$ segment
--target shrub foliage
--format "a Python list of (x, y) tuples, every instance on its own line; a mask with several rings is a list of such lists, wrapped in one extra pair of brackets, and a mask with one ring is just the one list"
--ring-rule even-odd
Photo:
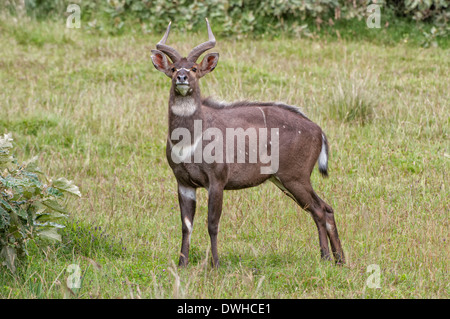
[[(435, 24), (440, 32), (448, 32), (448, 23), (450, 16), (448, 8), (449, 4), (447, 0), (396, 0), (392, 1), (380, 0), (260, 0), (256, 1), (232, 0), (177, 0), (173, 1), (159, 0), (93, 0), (89, 1), (73, 0), (69, 2), (79, 4), (82, 14), (82, 18), (92, 27), (101, 29), (107, 26), (117, 31), (123, 28), (128, 21), (137, 21), (145, 31), (151, 32), (155, 31), (159, 32), (165, 29), (169, 21), (176, 21), (177, 27), (186, 30), (204, 28), (204, 18), (208, 17), (213, 20), (216, 28), (220, 25), (222, 29), (217, 31), (227, 34), (244, 35), (250, 33), (254, 34), (275, 33), (289, 31), (295, 33), (304, 32), (309, 24), (316, 24), (319, 28), (322, 23), (333, 24), (333, 21), (344, 19), (361, 19), (369, 14), (366, 8), (373, 3), (380, 4), (383, 12), (389, 11), (396, 15), (419, 21), (429, 21)], [(68, 4), (65, 0), (7, 0), (4, 6), (13, 14), (23, 13), (38, 18), (46, 18), (50, 16), (63, 16)]]
[(17, 260), (27, 255), (27, 241), (39, 238), (61, 241), (58, 229), (63, 228), (61, 221), (66, 218), (68, 213), (63, 202), (65, 193), (81, 196), (79, 189), (73, 182), (63, 178), (52, 180), (48, 179), (36, 165), (37, 156), (21, 164), (10, 153), (13, 147), (11, 134), (5, 134), (0, 140), (0, 261), (14, 273), (17, 265)]

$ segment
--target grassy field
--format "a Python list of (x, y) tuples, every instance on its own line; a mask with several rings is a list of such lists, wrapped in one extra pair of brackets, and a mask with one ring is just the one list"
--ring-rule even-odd
[[(190, 265), (185, 269), (176, 268), (181, 241), (181, 226), (174, 178), (165, 158), (169, 80), (153, 68), (149, 53), (161, 36), (133, 34), (113, 37), (90, 34), (83, 29), (68, 29), (56, 23), (17, 22), (4, 18), (0, 23), (0, 134), (12, 132), (19, 161), (38, 155), (41, 168), (52, 177), (64, 176), (75, 181), (83, 194), (82, 198), (68, 200), (71, 215), (63, 232), (63, 242), (42, 248), (31, 242), (29, 259), (14, 276), (3, 267), (0, 272), (0, 298), (7, 298), (230, 298), (449, 298), (449, 173), (450, 169), (449, 130), (449, 51), (441, 48), (424, 49), (407, 44), (385, 45), (361, 41), (288, 39), (235, 41), (218, 39), (217, 50), (221, 56), (217, 69), (201, 81), (203, 95), (229, 101), (243, 99), (286, 102), (298, 106), (326, 131), (330, 146), (330, 178), (322, 179), (315, 168), (312, 179), (316, 192), (333, 207), (347, 262), (342, 268), (320, 260), (317, 230), (311, 217), (270, 183), (252, 189), (226, 192), (219, 236), (220, 270), (211, 269), (207, 225), (207, 195), (205, 189), (198, 192), (197, 211), (191, 245)], [(183, 54), (205, 39), (205, 34), (177, 34), (175, 29), (170, 40)], [(71, 263), (80, 266), (82, 286), (70, 295), (64, 287)], [(377, 273), (367, 272), (369, 265), (379, 265), (379, 289), (366, 284)]]

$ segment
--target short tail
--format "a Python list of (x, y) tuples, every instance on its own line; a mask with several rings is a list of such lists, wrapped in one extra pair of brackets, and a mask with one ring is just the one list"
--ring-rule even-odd
[(329, 152), (328, 144), (327, 140), (323, 132), (322, 134), (322, 146), (320, 154), (318, 160), (318, 165), (319, 171), (323, 177), (328, 177), (328, 150)]

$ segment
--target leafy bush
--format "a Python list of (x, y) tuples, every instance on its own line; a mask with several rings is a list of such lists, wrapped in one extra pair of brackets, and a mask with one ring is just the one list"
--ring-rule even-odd
[[(277, 34), (288, 31), (295, 34), (307, 32), (307, 24), (314, 24), (320, 29), (321, 24), (333, 25), (335, 20), (346, 19), (361, 19), (368, 15), (367, 8), (371, 3), (377, 3), (381, 5), (384, 12), (390, 11), (411, 20), (432, 22), (439, 30), (447, 32), (449, 16), (447, 0), (396, 0), (392, 1), (376, 0), (263, 0), (255, 1), (233, 0), (178, 0), (174, 1), (158, 0), (96, 0), (88, 1), (74, 0), (70, 2), (80, 5), (83, 20), (88, 22), (89, 27), (119, 32), (129, 23), (134, 26), (138, 25), (146, 32), (160, 32), (165, 29), (170, 20), (175, 21), (178, 29), (190, 30), (204, 27), (204, 18), (208, 17), (214, 21), (216, 33), (223, 35), (245, 35), (249, 33), (256, 34)], [(65, 13), (68, 3), (61, 0), (7, 0), (2, 6), (12, 13), (22, 11), (35, 18), (46, 18), (50, 16), (61, 18)]]
[(401, 3), (397, 6), (397, 12), (402, 13), (407, 16), (411, 16), (415, 20), (420, 21), (430, 19), (439, 19), (445, 16), (447, 17), (447, 23), (448, 21), (448, 14), (447, 9), (449, 5), (448, 0), (406, 0), (402, 1), (397, 1)]
[(9, 153), (13, 147), (11, 134), (5, 134), (0, 140), (0, 261), (13, 272), (16, 268), (17, 260), (27, 255), (27, 241), (39, 238), (61, 241), (61, 237), (57, 230), (64, 227), (60, 222), (67, 217), (68, 213), (62, 202), (66, 193), (81, 196), (79, 189), (73, 182), (63, 178), (59, 178), (53, 181), (44, 176), (36, 164), (37, 156), (21, 164)]
[(449, 4), (448, 0), (398, 0), (396, 1), (392, 1), (389, 8), (393, 9), (398, 16), (408, 17), (413, 20), (418, 21), (427, 21), (432, 23), (433, 25), (429, 31), (424, 31), (422, 32), (425, 38), (421, 45), (425, 47), (437, 46), (436, 38), (441, 37), (447, 37), (450, 32), (450, 29), (448, 25), (450, 18)]
[[(165, 29), (169, 21), (175, 21), (177, 31), (204, 30), (204, 18), (208, 17), (213, 22), (215, 34), (220, 37), (231, 36), (238, 38), (263, 35), (276, 36), (283, 34), (311, 37), (321, 32), (332, 35), (336, 34), (340, 37), (339, 29), (345, 30), (352, 29), (353, 33), (368, 34), (364, 24), (358, 23), (372, 13), (367, 11), (369, 4), (376, 3), (380, 5), (383, 24), (392, 26), (393, 18), (401, 17), (401, 21), (409, 23), (417, 39), (416, 43), (425, 47), (436, 46), (448, 37), (449, 31), (448, 23), (450, 16), (448, 0), (266, 0), (253, 1), (235, 0), (177, 0), (173, 1), (159, 0), (93, 0), (89, 1), (73, 0), (69, 4), (79, 4), (81, 11), (81, 18), (84, 22), (83, 27), (95, 32), (99, 31), (118, 35), (128, 30), (161, 34)], [(62, 0), (8, 0), (0, 3), (0, 10), (13, 14), (30, 16), (39, 19), (63, 19), (69, 15), (66, 11), (68, 3)], [(369, 39), (375, 38), (375, 32), (368, 33)], [(357, 20), (358, 24), (347, 22)], [(396, 37), (397, 42), (403, 40)], [(365, 29), (359, 30), (360, 25)]]

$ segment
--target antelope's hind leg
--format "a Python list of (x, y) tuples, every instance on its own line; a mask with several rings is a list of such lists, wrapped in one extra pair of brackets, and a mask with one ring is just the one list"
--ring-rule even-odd
[(343, 250), (340, 242), (334, 216), (334, 212), (330, 205), (329, 205), (319, 198), (322, 204), (321, 205), (325, 211), (326, 221), (325, 223), (328, 236), (330, 241), (331, 247), (336, 263), (341, 264), (345, 264), (345, 258)]
[(285, 194), (294, 199), (297, 204), (306, 211), (310, 212), (317, 227), (319, 236), (319, 242), (322, 259), (331, 260), (328, 242), (328, 237), (329, 239), (334, 257), (337, 263), (345, 263), (345, 258), (338, 235), (332, 208), (316, 195), (309, 181), (307, 182), (300, 182), (297, 180), (284, 181), (275, 177), (276, 178), (272, 180), (276, 186), (280, 188)]

